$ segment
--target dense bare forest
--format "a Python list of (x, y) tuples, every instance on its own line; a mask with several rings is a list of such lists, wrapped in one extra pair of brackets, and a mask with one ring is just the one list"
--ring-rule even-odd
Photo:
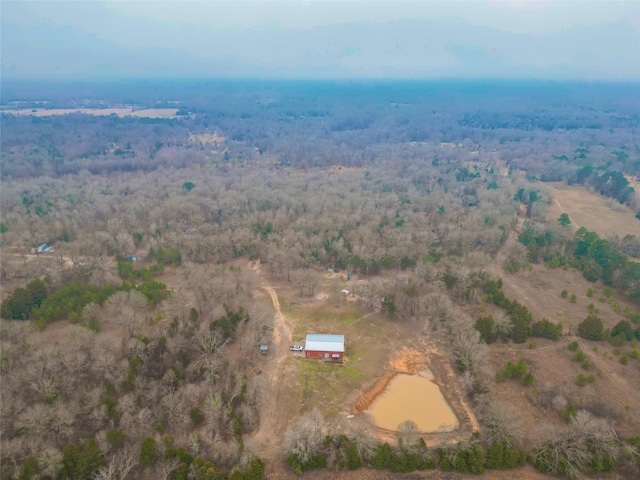
[[(476, 473), (522, 467), (526, 479), (541, 473), (574, 476), (592, 472), (633, 479), (640, 471), (640, 364), (637, 343), (640, 338), (640, 196), (640, 97), (636, 84), (489, 82), (149, 82), (119, 83), (7, 83), (2, 86), (1, 278), (2, 282), (2, 478), (261, 478), (274, 472), (293, 476), (313, 469), (405, 472), (429, 469)], [(380, 431), (362, 414), (345, 425), (343, 413), (354, 411), (358, 395), (378, 380), (395, 354), (407, 345), (427, 359), (440, 384), (462, 425), (456, 435), (424, 434), (408, 419), (392, 435)], [(349, 332), (345, 365), (321, 367), (288, 354), (287, 344), (309, 332), (333, 332)], [(580, 218), (581, 197), (606, 207), (620, 229)], [(143, 117), (102, 114), (115, 109), (164, 111), (162, 115)], [(576, 202), (559, 204), (559, 191), (576, 192)], [(329, 401), (318, 395), (324, 383), (337, 391)], [(260, 355), (259, 345), (270, 345), (269, 355)]]

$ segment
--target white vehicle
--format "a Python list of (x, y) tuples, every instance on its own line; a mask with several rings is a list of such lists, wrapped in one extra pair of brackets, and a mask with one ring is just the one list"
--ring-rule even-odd
[(303, 347), (300, 345), (293, 345), (289, 347), (290, 352), (291, 351), (303, 351)]

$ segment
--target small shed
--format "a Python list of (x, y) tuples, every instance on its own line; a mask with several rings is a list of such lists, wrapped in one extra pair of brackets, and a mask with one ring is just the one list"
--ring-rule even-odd
[(131, 256), (127, 256), (126, 259), (127, 262), (135, 262), (139, 260), (139, 258), (135, 255), (129, 255)]
[(341, 294), (346, 297), (347, 295), (348, 297), (350, 293), (349, 290), (343, 289), (342, 291), (341, 289)]
[(259, 346), (259, 350), (260, 354), (267, 355), (268, 353), (268, 345), (262, 344), (260, 345)]
[(44, 244), (40, 246), (31, 250), (31, 253), (44, 253), (50, 250), (50, 248), (51, 248), (49, 244)]
[(308, 334), (306, 338), (305, 349), (305, 357), (323, 359), (326, 361), (343, 361), (345, 349), (344, 344), (344, 335), (320, 334)]

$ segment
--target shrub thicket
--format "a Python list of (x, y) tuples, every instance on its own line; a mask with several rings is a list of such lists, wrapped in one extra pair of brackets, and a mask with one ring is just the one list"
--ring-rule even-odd
[(485, 300), (498, 306), (504, 310), (509, 316), (511, 321), (510, 338), (516, 343), (524, 343), (531, 332), (531, 326), (532, 316), (528, 309), (518, 302), (507, 299), (501, 289), (502, 283), (501, 279), (496, 280), (490, 279), (484, 283), (483, 288), (486, 295)]
[(5, 319), (24, 320), (31, 318), (32, 312), (40, 306), (47, 296), (47, 288), (45, 282), (39, 279), (34, 279), (27, 284), (25, 288), (19, 287), (8, 297), (3, 301), (0, 307), (0, 316)]
[(531, 326), (531, 335), (535, 337), (547, 338), (554, 340), (558, 340), (562, 333), (562, 323), (555, 324), (545, 319), (542, 320), (537, 322), (534, 322)]

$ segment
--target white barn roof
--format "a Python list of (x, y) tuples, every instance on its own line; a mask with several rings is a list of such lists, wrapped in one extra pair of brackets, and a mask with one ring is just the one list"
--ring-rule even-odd
[(306, 341), (305, 350), (316, 351), (344, 352), (344, 335), (316, 334), (307, 334)]

